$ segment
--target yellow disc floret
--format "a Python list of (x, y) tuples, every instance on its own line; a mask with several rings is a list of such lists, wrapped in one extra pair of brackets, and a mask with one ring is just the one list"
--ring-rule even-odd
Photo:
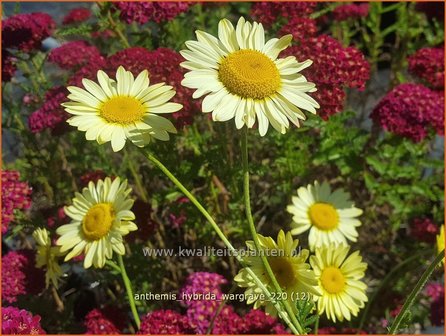
[(145, 113), (146, 113), (146, 109), (142, 103), (137, 99), (133, 97), (127, 96), (114, 96), (103, 103), (100, 109), (100, 115), (108, 122), (112, 123), (125, 124), (123, 125), (134, 123), (132, 122), (140, 121)]
[(97, 240), (105, 236), (109, 232), (112, 225), (115, 217), (115, 213), (112, 204), (108, 203), (100, 203), (93, 206), (89, 209), (82, 222), (82, 226), (83, 232), (87, 239), (93, 240)]
[(331, 294), (335, 294), (339, 293), (343, 291), (345, 286), (345, 278), (341, 271), (336, 267), (326, 267), (323, 271), (320, 279), (322, 286), (327, 292)]
[(316, 227), (321, 230), (330, 230), (334, 229), (338, 226), (339, 222), (339, 216), (335, 208), (331, 204), (325, 203), (315, 203), (310, 207), (308, 211), (311, 222)]
[(219, 79), (225, 86), (229, 92), (244, 98), (249, 98), (261, 100), (276, 93), (280, 86), (280, 74), (274, 62), (267, 56), (261, 52), (255, 50), (243, 49), (230, 54), (222, 60), (219, 69)]

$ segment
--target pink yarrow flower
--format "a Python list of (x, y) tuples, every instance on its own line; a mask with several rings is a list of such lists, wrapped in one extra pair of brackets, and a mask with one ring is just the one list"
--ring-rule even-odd
[(444, 79), (445, 75), (444, 60), (445, 55), (444, 50), (444, 46), (440, 48), (422, 48), (408, 58), (408, 69), (411, 74), (421, 79), (429, 86), (434, 89), (444, 89)]
[(159, 23), (172, 20), (173, 19), (180, 14), (187, 11), (190, 5), (188, 2), (133, 2), (123, 1), (121, 2), (114, 2), (113, 6), (120, 11), (120, 19), (128, 24), (135, 22), (142, 24), (152, 21)]
[(2, 299), (7, 302), (12, 303), (17, 302), (17, 298), (22, 295), (33, 295), (37, 294), (44, 289), (45, 286), (44, 271), (35, 267), (35, 255), (34, 251), (28, 250), (21, 250), (19, 251), (10, 251), (2, 257)]
[(55, 27), (55, 23), (51, 17), (51, 16), (45, 13), (31, 13), (29, 14), (17, 14), (2, 21), (2, 48), (14, 48), (19, 49), (25, 52), (29, 52), (36, 49), (40, 49), (43, 40), (51, 35)]
[(91, 12), (88, 8), (84, 8), (80, 7), (81, 8), (75, 8), (71, 10), (70, 11), (63, 19), (62, 22), (63, 25), (73, 24), (83, 22), (88, 20), (91, 16)]
[(27, 182), (21, 182), (19, 172), (6, 170), (2, 172), (2, 232), (3, 234), (7, 232), (9, 223), (15, 219), (14, 212), (16, 210), (27, 210), (31, 205), (31, 189)]
[(443, 134), (444, 114), (444, 99), (439, 94), (420, 84), (406, 83), (397, 86), (390, 91), (377, 105), (372, 112), (371, 117), (376, 124), (388, 131), (410, 139), (415, 142), (419, 142), (427, 136), (429, 128), (434, 128), (440, 136)]
[(269, 26), (281, 18), (292, 19), (298, 17), (308, 17), (314, 10), (317, 5), (317, 2), (302, 1), (288, 2), (276, 2), (272, 1), (270, 2), (255, 2), (251, 9), (251, 15), (258, 21), (265, 25)]
[(160, 334), (192, 334), (193, 332), (190, 326), (186, 317), (174, 311), (170, 310), (160, 310), (158, 311), (154, 311), (149, 313), (142, 318), (140, 330), (136, 333), (139, 334), (153, 335)]
[(2, 307), (2, 334), (23, 334), (27, 335), (34, 334), (46, 334), (46, 332), (41, 328), (40, 323), (41, 317), (38, 315), (33, 315), (29, 312), (23, 309), (21, 310), (15, 307)]
[(64, 122), (69, 116), (60, 104), (66, 101), (68, 92), (65, 87), (54, 87), (45, 94), (45, 99), (43, 105), (29, 116), (28, 123), (31, 132), (36, 133), (42, 132), (46, 129), (50, 129), (54, 132), (59, 133), (67, 128)]
[(298, 41), (298, 45), (287, 48), (280, 56), (295, 56), (299, 62), (309, 59), (313, 61), (311, 68), (302, 71), (308, 81), (316, 83), (317, 90), (314, 94), (314, 98), (320, 103), (321, 107), (318, 111), (318, 115), (326, 120), (330, 116), (343, 110), (345, 95), (344, 88), (355, 88), (363, 90), (370, 75), (370, 67), (361, 51), (354, 47), (343, 47), (341, 43), (335, 39), (327, 35), (318, 35), (320, 36), (307, 38)]
[(102, 58), (98, 49), (94, 46), (89, 45), (87, 42), (80, 40), (78, 41), (73, 41), (66, 43), (59, 47), (54, 49), (49, 53), (48, 60), (50, 62), (58, 65), (60, 68), (68, 70), (74, 69), (91, 62), (100, 61)]
[(367, 16), (369, 11), (369, 4), (367, 3), (363, 3), (359, 4), (349, 4), (343, 5), (336, 7), (333, 11), (333, 16), (335, 21), (344, 21), (350, 19), (356, 19)]

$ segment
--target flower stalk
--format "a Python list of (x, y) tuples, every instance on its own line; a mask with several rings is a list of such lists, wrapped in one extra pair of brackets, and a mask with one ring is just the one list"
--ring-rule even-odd
[(209, 222), (219, 237), (233, 254), (243, 267), (245, 268), (256, 284), (273, 303), (277, 310), (279, 315), (294, 334), (299, 334), (300, 332), (295, 326), (295, 324), (290, 319), (289, 314), (284, 312), (281, 305), (272, 296), (269, 290), (262, 282), (252, 270), (244, 261), (242, 257), (238, 254), (232, 245), (213, 218), (195, 197), (169, 170), (166, 166), (151, 153), (143, 148), (142, 150), (143, 154), (163, 172), (184, 194), (196, 207)]
[(404, 318), (406, 314), (410, 309), (418, 295), (424, 287), (430, 277), (434, 271), (438, 264), (440, 264), (445, 257), (445, 250), (443, 249), (436, 257), (426, 270), (418, 281), (414, 288), (407, 298), (399, 314), (398, 314), (389, 330), (389, 334), (393, 335), (397, 333), (399, 329), (400, 325)]
[(139, 330), (140, 326), (140, 320), (139, 315), (137, 311), (136, 306), (134, 299), (133, 291), (131, 285), (130, 279), (129, 279), (127, 274), (122, 256), (118, 254), (118, 260), (120, 272), (127, 292), (128, 299), (134, 319)]
[[(259, 240), (252, 215), (250, 203), (249, 180), (248, 153), (247, 138), (248, 140), (248, 131), (247, 126), (243, 127), (241, 144), (242, 150), (243, 174), (243, 186), (244, 192), (245, 212), (251, 234), (257, 251), (261, 249)], [(266, 257), (263, 253), (259, 253), (265, 269), (272, 282), (274, 289), (279, 295), (279, 297), (283, 297), (281, 287), (276, 278)], [(291, 306), (287, 300), (282, 300), (282, 303), (291, 319), (292, 322), (299, 334), (305, 334), (305, 330), (301, 326), (292, 310)]]

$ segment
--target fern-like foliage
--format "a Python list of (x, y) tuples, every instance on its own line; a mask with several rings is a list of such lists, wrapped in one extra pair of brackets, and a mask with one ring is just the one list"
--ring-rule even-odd
[(315, 303), (311, 300), (297, 300), (296, 303), (297, 310), (298, 312), (296, 316), (297, 319), (301, 325), (305, 330), (306, 333), (309, 333), (313, 330), (310, 326), (314, 325), (318, 317), (317, 313), (313, 315), (312, 312), (313, 311), (315, 307)]

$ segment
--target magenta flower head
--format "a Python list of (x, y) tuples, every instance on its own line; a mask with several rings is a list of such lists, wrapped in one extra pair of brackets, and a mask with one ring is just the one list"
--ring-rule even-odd
[(35, 252), (31, 250), (21, 250), (19, 251), (11, 251), (2, 257), (2, 268), (1, 272), (2, 276), (2, 299), (10, 303), (17, 302), (17, 298), (21, 295), (34, 295), (40, 293), (45, 287), (44, 271), (35, 267)]
[(91, 11), (87, 8), (74, 8), (63, 18), (62, 23), (63, 25), (72, 24), (83, 22), (87, 20), (91, 17)]
[(366, 17), (368, 14), (369, 8), (369, 4), (367, 3), (363, 3), (359, 4), (348, 4), (339, 6), (335, 8), (333, 12), (333, 16), (335, 21), (344, 21), (350, 19), (358, 19), (362, 17)]
[(55, 130), (59, 128), (64, 128), (65, 124), (64, 121), (68, 119), (69, 115), (64, 110), (61, 104), (66, 101), (68, 92), (65, 87), (54, 87), (45, 94), (45, 99), (42, 106), (31, 114), (28, 119), (28, 124), (31, 132), (36, 133), (42, 132), (46, 129)]
[(159, 23), (172, 20), (173, 19), (180, 14), (188, 10), (190, 4), (187, 2), (133, 2), (124, 1), (113, 3), (114, 7), (120, 11), (120, 19), (129, 24), (133, 22), (136, 22), (143, 25), (149, 21), (153, 21)]
[(56, 64), (63, 69), (70, 70), (78, 68), (81, 66), (91, 62), (100, 61), (102, 58), (98, 49), (94, 46), (89, 45), (87, 42), (80, 40), (66, 43), (59, 47), (52, 50), (49, 54), (48, 58), (49, 62)]
[(409, 65), (408, 70), (412, 75), (422, 80), (431, 88), (439, 90), (444, 88), (444, 75), (445, 77), (444, 59), (445, 55), (443, 47), (441, 48), (422, 48), (409, 57), (408, 60)]
[(309, 16), (313, 12), (317, 5), (317, 2), (302, 1), (276, 2), (272, 1), (270, 2), (256, 2), (252, 7), (251, 12), (251, 16), (263, 24), (269, 26), (281, 18), (286, 18), (291, 20), (294, 18), (299, 17), (301, 18)]
[(193, 331), (189, 325), (188, 321), (186, 317), (174, 311), (170, 310), (157, 310), (149, 313), (141, 319), (141, 324), (140, 329), (137, 334), (147, 334), (151, 335), (160, 334), (192, 334)]
[(107, 335), (116, 334), (121, 334), (121, 330), (115, 325), (114, 321), (104, 314), (100, 309), (94, 309), (88, 313), (85, 317), (84, 324), (86, 328), (86, 334), (109, 334)]
[(429, 243), (434, 243), (436, 239), (436, 236), (439, 232), (439, 226), (432, 222), (432, 220), (428, 218), (416, 218), (411, 222), (410, 229), (410, 233), (416, 240)]
[(23, 334), (27, 335), (34, 334), (46, 334), (46, 332), (41, 328), (40, 323), (41, 317), (38, 315), (33, 315), (29, 312), (25, 310), (21, 310), (15, 307), (2, 307), (2, 334)]
[(2, 20), (2, 48), (16, 48), (25, 52), (29, 52), (36, 49), (40, 49), (42, 41), (51, 35), (55, 27), (55, 23), (51, 17), (51, 16), (45, 13), (32, 13), (28, 14), (21, 14), (15, 15), (4, 20)]
[(307, 37), (297, 41), (298, 45), (289, 48), (283, 51), (281, 55), (286, 56), (293, 55), (299, 60), (312, 59), (313, 63), (311, 68), (302, 72), (308, 81), (316, 83), (317, 91), (313, 94), (315, 99), (319, 102), (321, 107), (317, 113), (326, 121), (330, 116), (343, 110), (345, 95), (344, 88), (355, 88), (363, 90), (370, 75), (370, 66), (362, 52), (358, 49), (354, 47), (343, 47), (342, 43), (328, 35), (320, 35), (316, 37)]
[(374, 109), (371, 115), (372, 120), (384, 129), (390, 132), (410, 139), (415, 142), (419, 142), (427, 136), (429, 128), (432, 127), (436, 130), (438, 134), (443, 134), (444, 114), (444, 97), (436, 92), (420, 84), (406, 83), (397, 86), (390, 91), (378, 104)]
[(14, 210), (23, 210), (28, 209), (31, 205), (31, 189), (27, 182), (22, 182), (19, 180), (20, 176), (19, 172), (6, 170), (2, 172), (2, 182), (1, 186), (2, 190), (2, 232), (3, 234), (7, 232), (9, 223), (15, 219)]

